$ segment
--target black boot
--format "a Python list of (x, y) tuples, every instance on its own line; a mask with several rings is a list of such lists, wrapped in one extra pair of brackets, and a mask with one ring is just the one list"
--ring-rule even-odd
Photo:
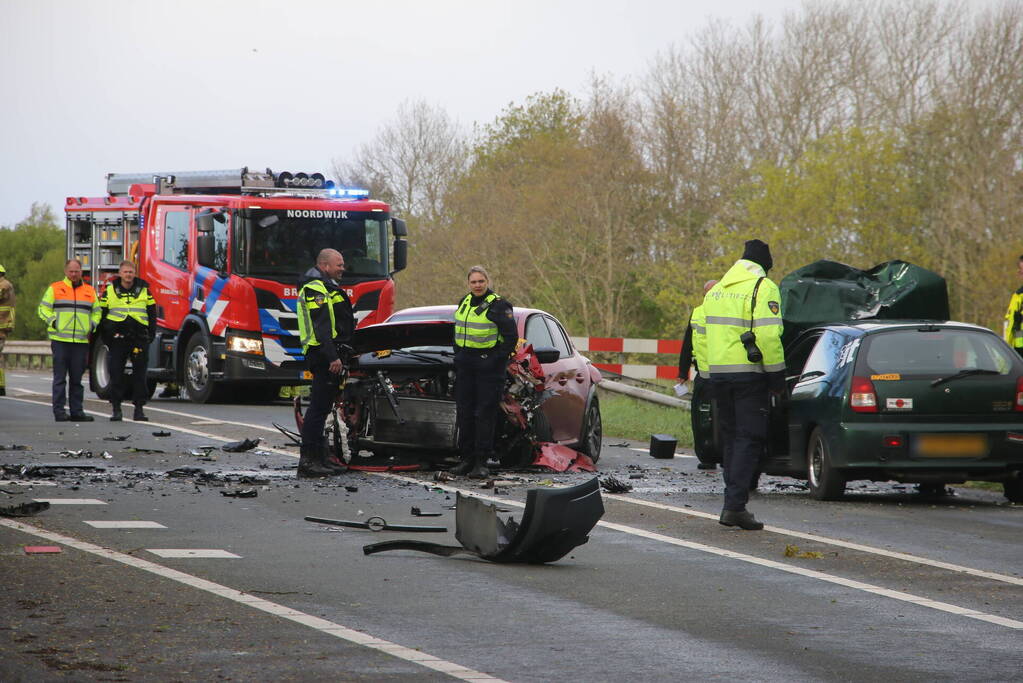
[(142, 404), (135, 404), (133, 418), (134, 421), (141, 422), (149, 421), (149, 419), (144, 413)]
[(469, 473), (473, 468), (476, 460), (471, 456), (463, 456), (460, 462), (449, 470), (450, 473), (457, 476), (463, 476)]
[(469, 471), (467, 476), (472, 479), (485, 479), (491, 477), (491, 472), (486, 466), (488, 455), (478, 455), (474, 460), (472, 469)]
[(320, 463), (333, 474), (337, 474), (348, 471), (348, 468), (334, 453), (328, 442), (324, 440), (321, 445), (321, 456)]
[(112, 403), (112, 411), (110, 421), (114, 422), (118, 422), (123, 420), (123, 416), (120, 402), (115, 402), (117, 403)]
[(754, 515), (750, 512), (746, 510), (738, 511), (723, 510), (719, 519), (719, 523), (726, 526), (737, 526), (745, 530), (763, 530), (764, 524), (755, 519)]
[(320, 462), (321, 452), (318, 445), (308, 446), (302, 445), (300, 451), (300, 458), (296, 475), (300, 478), (319, 478), (333, 475), (334, 471), (327, 468)]

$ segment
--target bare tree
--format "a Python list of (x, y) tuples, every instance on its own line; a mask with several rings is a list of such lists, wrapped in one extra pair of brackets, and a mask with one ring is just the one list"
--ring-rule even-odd
[(389, 200), (397, 213), (418, 218), (421, 228), (435, 221), (441, 213), (443, 198), (452, 180), (464, 170), (467, 158), (465, 137), (459, 126), (442, 108), (433, 106), (423, 101), (405, 101), (399, 106), (395, 119), (382, 127), (372, 141), (361, 146), (350, 159), (334, 158), (333, 171), (342, 182), (354, 181), (368, 184), (375, 193)]

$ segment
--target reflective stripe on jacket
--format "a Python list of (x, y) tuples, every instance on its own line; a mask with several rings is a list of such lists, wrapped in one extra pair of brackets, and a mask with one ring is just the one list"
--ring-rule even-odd
[(704, 308), (702, 304), (693, 310), (690, 321), (692, 332), (691, 340), (693, 356), (696, 362), (698, 374), (703, 377), (707, 377), (708, 372), (707, 359), (707, 348), (705, 318)]
[(1005, 323), (1003, 327), (1003, 336), (1006, 342), (1013, 348), (1023, 348), (1023, 286), (1011, 296), (1005, 319)]
[(332, 341), (317, 339), (312, 317), (319, 309), (326, 308), (329, 316), (332, 339), (337, 336), (337, 329), (333, 305), (342, 295), (337, 291), (329, 291), (323, 281), (319, 279), (314, 279), (303, 285), (299, 292), (297, 306), (300, 343), (302, 344), (303, 352), (307, 354), (310, 347), (320, 345), (325, 341)]
[[(703, 313), (705, 317), (707, 368), (712, 378), (735, 373), (758, 373), (783, 371), (785, 367), (781, 338), (782, 332), (782, 315), (780, 307), (780, 292), (776, 284), (767, 278), (763, 268), (754, 262), (740, 259), (706, 295), (703, 304)], [(749, 361), (740, 336), (751, 329), (751, 317), (757, 345), (763, 356), (762, 362), (754, 364)], [(764, 277), (757, 292), (756, 310), (750, 313), (752, 295), (757, 281)]]
[(15, 311), (16, 299), (13, 284), (0, 273), (0, 332), (8, 332), (13, 329), (15, 320)]
[(101, 318), (101, 309), (94, 288), (85, 282), (75, 288), (67, 277), (62, 280), (52, 283), (46, 290), (37, 310), (39, 317), (47, 323), (47, 333), (50, 340), (63, 342), (88, 343), (90, 333), (96, 328)]
[(148, 287), (145, 282), (140, 282), (141, 286), (135, 294), (130, 291), (119, 293), (112, 283), (108, 283), (100, 302), (100, 306), (107, 309), (107, 320), (114, 323), (118, 323), (130, 318), (136, 321), (144, 327), (148, 327), (150, 323), (147, 308), (148, 306), (155, 305), (155, 301), (149, 292)]
[(456, 346), (478, 349), (488, 349), (496, 347), (503, 339), (496, 324), (487, 317), (487, 312), (491, 304), (500, 298), (497, 294), (492, 293), (485, 298), (479, 306), (471, 306), (472, 294), (470, 293), (461, 302), (455, 313), (455, 321), (454, 334)]

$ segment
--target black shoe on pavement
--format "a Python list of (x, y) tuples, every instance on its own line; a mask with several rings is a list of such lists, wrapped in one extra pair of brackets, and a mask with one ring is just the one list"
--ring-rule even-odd
[(72, 413), (70, 416), (70, 421), (81, 422), (90, 422), (94, 421), (94, 417), (83, 413)]
[(144, 422), (149, 421), (149, 418), (144, 414), (143, 407), (137, 404), (134, 409), (133, 420), (139, 422)]
[(158, 398), (172, 398), (179, 397), (180, 391), (177, 385), (168, 384), (164, 386), (162, 391), (158, 394)]
[(123, 415), (122, 410), (120, 404), (112, 404), (112, 413), (109, 419), (112, 422), (118, 422), (123, 420)]
[(333, 452), (327, 443), (323, 443), (321, 449), (321, 464), (334, 474), (339, 474), (348, 471), (348, 466), (343, 463)]
[(746, 510), (738, 511), (723, 510), (719, 519), (719, 523), (726, 526), (737, 526), (745, 530), (763, 530), (764, 524), (756, 520), (752, 513)]
[(697, 466), (698, 470), (716, 470), (717, 468), (716, 463), (708, 462), (707, 463), (703, 462), (699, 462)]
[(0, 387), (0, 396), (6, 396), (6, 391), (5, 387)]
[(65, 422), (69, 421), (69, 417), (67, 413), (62, 412), (60, 413), (55, 413), (54, 418), (56, 422)]
[(449, 470), (450, 474), (458, 476), (465, 476), (473, 469), (475, 462), (472, 458), (464, 459)]
[(333, 469), (328, 468), (320, 462), (320, 452), (316, 446), (309, 447), (303, 446), (300, 451), (300, 458), (297, 470), (297, 478), (320, 478), (330, 476), (336, 473)]
[(485, 479), (491, 476), (490, 470), (482, 463), (477, 463), (468, 473), (468, 478), (473, 479)]

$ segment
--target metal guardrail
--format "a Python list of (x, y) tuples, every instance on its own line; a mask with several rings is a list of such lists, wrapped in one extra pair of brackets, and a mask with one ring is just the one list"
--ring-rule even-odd
[(2, 352), (8, 369), (24, 368), (29, 369), (43, 369), (52, 367), (52, 353), (49, 341), (31, 341), (13, 340), (7, 339)]

